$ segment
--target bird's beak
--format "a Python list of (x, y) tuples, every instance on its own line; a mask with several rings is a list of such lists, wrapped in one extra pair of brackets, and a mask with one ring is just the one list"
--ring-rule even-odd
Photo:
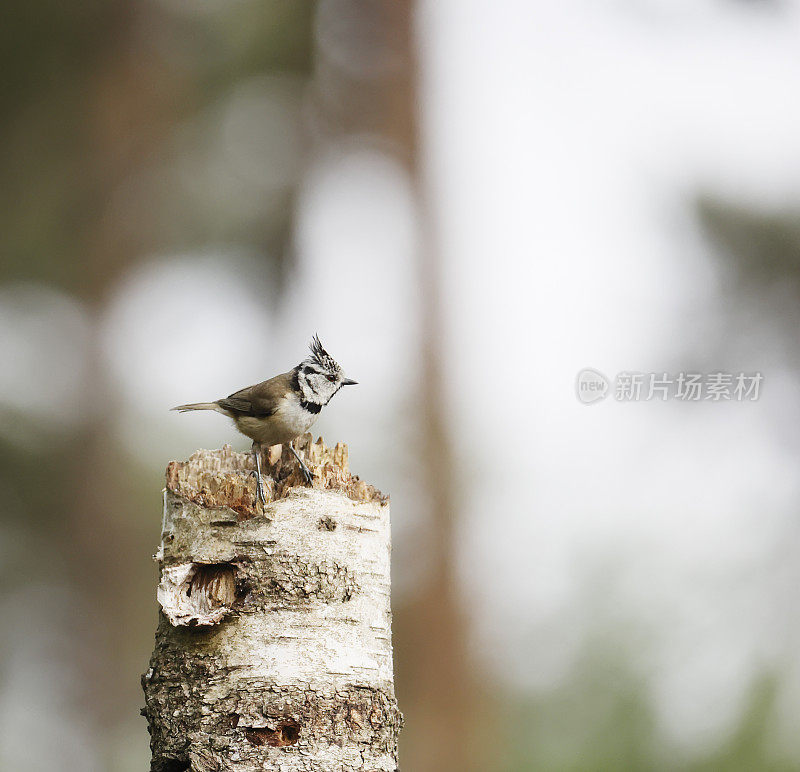
[(342, 385), (356, 385), (359, 383), (358, 382), (354, 380), (349, 378), (345, 378), (342, 383)]

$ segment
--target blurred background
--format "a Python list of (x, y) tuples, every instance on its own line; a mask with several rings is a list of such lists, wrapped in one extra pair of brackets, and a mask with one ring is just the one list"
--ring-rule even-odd
[[(74, 3), (11, 1), (5, 7), (0, 54), (5, 81), (0, 113), (0, 770), (14, 772), (142, 772), (150, 763), (139, 676), (147, 668), (157, 616), (154, 563), (165, 465), (202, 447), (249, 446), (220, 415), (169, 413), (173, 404), (216, 398), (294, 366), (314, 331), (360, 386), (341, 395), (314, 428), (329, 442), (348, 442), (352, 469), (392, 495), (396, 686), (405, 721), (400, 765), (410, 772), (561, 770), (800, 770), (800, 478), (800, 0), (421, 1), (91, 0)], [(765, 376), (757, 402), (578, 402), (574, 377), (586, 366), (604, 372), (759, 371)]]

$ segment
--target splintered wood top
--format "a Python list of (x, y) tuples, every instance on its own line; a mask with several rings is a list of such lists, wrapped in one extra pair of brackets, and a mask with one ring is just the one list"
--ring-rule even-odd
[[(175, 494), (206, 508), (230, 508), (244, 518), (261, 515), (261, 506), (256, 497), (255, 463), (252, 454), (233, 451), (230, 444), (216, 450), (198, 450), (185, 461), (171, 461), (166, 468), (166, 487)], [(293, 446), (313, 475), (312, 489), (340, 491), (354, 501), (387, 503), (389, 497), (350, 473), (347, 444), (339, 443), (329, 449), (320, 438), (313, 443), (311, 434), (307, 433), (293, 441)], [(262, 479), (268, 504), (288, 496), (291, 489), (299, 486), (308, 487), (291, 452), (282, 446), (273, 446), (266, 451), (262, 460)]]

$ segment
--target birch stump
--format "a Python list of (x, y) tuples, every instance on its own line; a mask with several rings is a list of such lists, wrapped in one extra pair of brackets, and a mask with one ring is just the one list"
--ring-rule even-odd
[(151, 772), (207, 772), (271, 770), (282, 772), (395, 772), (397, 768), (397, 737), (402, 720), (394, 698), (389, 579), (390, 533), (388, 500), (349, 472), (346, 445), (329, 449), (305, 434), (294, 445), (314, 475), (313, 487), (304, 485), (292, 455), (280, 446), (270, 449), (263, 470), (268, 503), (263, 506), (256, 501), (253, 456), (230, 450), (198, 451), (185, 462), (171, 462), (167, 469), (161, 544), (158, 551), (160, 619), (149, 669), (142, 679), (152, 754)]

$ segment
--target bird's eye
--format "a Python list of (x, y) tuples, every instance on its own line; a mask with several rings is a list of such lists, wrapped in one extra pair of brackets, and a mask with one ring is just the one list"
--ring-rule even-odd
[(327, 379), (331, 382), (335, 382), (336, 380), (336, 376), (334, 375), (326, 375)]

